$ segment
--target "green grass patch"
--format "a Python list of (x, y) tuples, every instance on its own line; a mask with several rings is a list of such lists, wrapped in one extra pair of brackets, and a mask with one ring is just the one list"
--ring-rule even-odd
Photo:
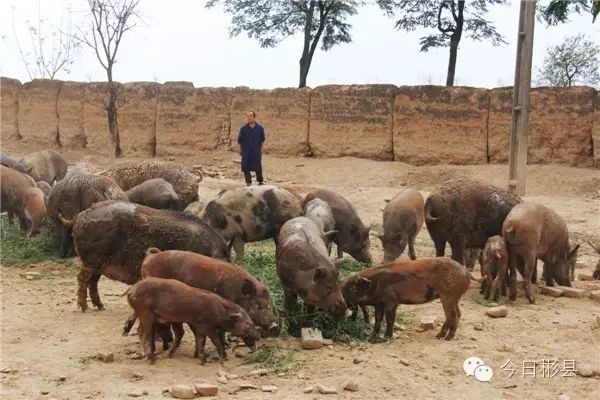
[(34, 263), (47, 260), (51, 260), (63, 263), (65, 261), (59, 257), (59, 243), (52, 224), (48, 222), (43, 223), (41, 227), (41, 232), (36, 236), (28, 237), (20, 230), (16, 220), (9, 224), (7, 216), (0, 216), (0, 263), (3, 265), (13, 265), (17, 266), (29, 263)]
[(257, 364), (273, 373), (289, 373), (299, 368), (303, 361), (298, 359), (296, 356), (299, 351), (294, 349), (286, 348), (277, 345), (273, 346), (267, 345), (257, 348), (254, 352), (249, 354), (245, 361), (246, 364)]
[[(346, 318), (339, 322), (330, 312), (319, 309), (309, 312), (306, 307), (301, 306), (291, 314), (285, 309), (283, 290), (277, 274), (273, 242), (265, 242), (247, 245), (246, 254), (240, 266), (246, 269), (253, 276), (262, 278), (269, 286), (272, 293), (276, 314), (281, 328), (280, 337), (292, 336), (299, 337), (301, 327), (311, 326), (320, 329), (324, 337), (334, 339), (339, 342), (349, 343), (353, 341), (368, 341), (371, 333), (371, 327), (365, 323), (361, 313), (354, 321)], [(367, 268), (367, 266), (357, 261), (347, 260), (340, 265), (340, 275), (342, 279), (353, 273)], [(397, 321), (405, 324), (409, 318), (401, 312), (397, 312)]]

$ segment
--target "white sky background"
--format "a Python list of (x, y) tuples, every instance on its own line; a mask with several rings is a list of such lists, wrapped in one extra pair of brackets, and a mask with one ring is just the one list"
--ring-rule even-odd
[[(231, 17), (218, 6), (211, 10), (204, 9), (204, 0), (141, 0), (140, 5), (144, 20), (134, 30), (125, 34), (114, 70), (115, 79), (122, 82), (183, 80), (194, 82), (195, 86), (248, 86), (254, 88), (296, 87), (298, 82), (298, 62), (302, 48), (300, 34), (286, 39), (275, 48), (261, 49), (256, 42), (243, 35), (229, 39), (228, 30)], [(351, 18), (353, 43), (336, 46), (328, 52), (316, 51), (308, 78), (308, 86), (314, 87), (322, 84), (389, 83), (397, 85), (445, 84), (449, 48), (432, 49), (427, 54), (419, 51), (418, 40), (426, 31), (407, 32), (394, 30), (394, 20), (390, 19), (374, 4), (360, 9), (359, 14)], [(495, 47), (483, 42), (473, 42), (464, 36), (459, 49), (455, 84), (482, 87), (510, 86), (513, 81), (519, 1), (513, 0), (509, 6), (493, 6), (487, 17), (506, 38), (508, 45)], [(25, 20), (37, 20), (39, 4), (42, 17), (52, 24), (58, 24), (63, 9), (70, 5), (73, 10), (73, 23), (81, 21), (87, 15), (87, 2), (83, 0), (0, 0), (0, 35), (5, 37), (0, 43), (0, 75), (28, 81), (28, 76), (20, 60), (11, 26), (11, 9), (14, 5), (15, 24), (22, 46), (26, 48), (30, 46)], [(569, 23), (547, 28), (541, 23), (536, 23), (534, 45), (534, 71), (542, 63), (547, 45), (560, 42), (564, 36), (583, 32), (596, 41), (600, 41), (600, 20), (592, 25), (590, 14), (579, 16), (574, 14)], [(106, 81), (105, 73), (91, 49), (85, 48), (73, 67), (70, 76), (62, 72), (57, 78), (66, 80), (89, 81)]]

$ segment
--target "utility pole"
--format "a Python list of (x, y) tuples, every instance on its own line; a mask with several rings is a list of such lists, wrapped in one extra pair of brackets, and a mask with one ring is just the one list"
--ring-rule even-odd
[(513, 89), (512, 124), (510, 147), (509, 170), (509, 190), (519, 195), (524, 195), (525, 191), (527, 172), (527, 146), (530, 99), (531, 73), (536, 0), (521, 0), (518, 34), (518, 41), (516, 58), (515, 77)]

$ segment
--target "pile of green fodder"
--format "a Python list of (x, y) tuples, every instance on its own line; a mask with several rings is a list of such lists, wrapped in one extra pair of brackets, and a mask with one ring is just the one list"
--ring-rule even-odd
[[(309, 326), (320, 329), (324, 337), (331, 338), (341, 342), (362, 341), (368, 341), (371, 333), (371, 327), (365, 323), (361, 313), (355, 320), (345, 318), (339, 321), (329, 312), (316, 308), (310, 313), (306, 307), (301, 306), (293, 313), (289, 313), (284, 306), (284, 298), (282, 286), (277, 275), (275, 254), (273, 245), (259, 244), (247, 245), (248, 250), (240, 266), (244, 268), (253, 276), (262, 278), (268, 284), (272, 294), (276, 313), (281, 330), (279, 336), (299, 336), (301, 327)], [(367, 268), (367, 266), (357, 261), (347, 260), (340, 265), (340, 278), (344, 278), (353, 273)], [(398, 311), (398, 319), (404, 319), (404, 316)]]
[(59, 245), (57, 241), (57, 236), (54, 231), (54, 225), (45, 220), (41, 227), (41, 232), (35, 236), (27, 237), (25, 233), (20, 230), (17, 218), (14, 219), (13, 224), (9, 224), (8, 217), (4, 215), (0, 217), (0, 264), (5, 265), (20, 265), (28, 263), (33, 263), (48, 260), (60, 260), (59, 255)]

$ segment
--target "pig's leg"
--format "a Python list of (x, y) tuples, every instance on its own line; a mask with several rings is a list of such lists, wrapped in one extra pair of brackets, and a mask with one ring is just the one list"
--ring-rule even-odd
[(437, 339), (440, 339), (444, 337), (447, 333), (449, 329), (452, 315), (452, 309), (450, 308), (448, 298), (444, 296), (444, 297), (440, 296), (440, 298), (443, 308), (445, 316), (445, 320), (441, 328), (439, 333), (436, 336)]
[(384, 314), (384, 306), (383, 304), (379, 304), (375, 306), (375, 322), (373, 330), (371, 337), (373, 339), (378, 337), (379, 335), (380, 330), (382, 321)]
[(367, 308), (368, 307), (364, 305), (360, 305), (360, 307), (362, 311), (365, 323), (368, 324), (370, 323), (369, 313)]
[(155, 321), (154, 316), (151, 312), (143, 312), (138, 316), (139, 320), (139, 328), (141, 331), (141, 343), (147, 355), (148, 360), (151, 364), (155, 362), (156, 356), (154, 336), (154, 325)]
[(343, 257), (343, 252), (339, 245), (335, 246), (337, 247), (337, 258), (340, 259)]
[(446, 241), (445, 239), (441, 238), (434, 238), (432, 237), (435, 246), (436, 252), (436, 257), (442, 257), (445, 255)]
[(543, 264), (544, 278), (546, 282), (546, 286), (553, 286), (554, 284), (554, 278), (553, 269), (548, 267), (546, 263)]
[(100, 299), (98, 291), (98, 282), (101, 276), (100, 272), (93, 272), (88, 283), (89, 293), (92, 303), (98, 310), (104, 310), (104, 307)]
[(217, 352), (219, 356), (222, 360), (226, 360), (228, 359), (222, 342), (221, 341), (219, 333), (215, 331), (210, 331), (212, 332), (208, 332), (208, 335), (211, 340), (215, 346), (217, 350)]
[(172, 357), (175, 352), (179, 347), (181, 342), (181, 340), (184, 334), (183, 324), (179, 323), (174, 323), (171, 325), (174, 333), (174, 338), (173, 343), (168, 353), (168, 357)]
[(297, 296), (295, 292), (286, 290), (284, 288), (284, 305), (286, 309), (289, 312), (296, 312), (298, 308), (298, 303)]
[(226, 349), (230, 347), (228, 342), (227, 341), (225, 337), (225, 331), (221, 329), (219, 329), (218, 332), (220, 339), (223, 345)]
[(68, 228), (61, 224), (59, 224), (59, 228), (61, 236), (60, 257), (65, 258), (68, 256), (69, 250), (73, 248), (72, 235), (71, 229)]
[(445, 340), (450, 340), (454, 338), (457, 329), (461, 314), (458, 303), (459, 303), (459, 300), (456, 300), (455, 303), (456, 304), (453, 310), (452, 314), (451, 323), (449, 327), (449, 331), (445, 338)]
[(509, 252), (509, 271), (510, 276), (509, 295), (509, 301), (516, 301), (517, 291), (517, 263), (521, 263), (521, 258), (514, 250)]
[(395, 304), (391, 304), (393, 305), (387, 305), (385, 308), (386, 330), (385, 334), (385, 338), (391, 339), (393, 335), (393, 332), (396, 315), (397, 305)]
[(242, 260), (244, 257), (244, 242), (241, 237), (237, 236), (236, 236), (233, 241), (233, 247), (235, 251), (236, 255), (237, 260)]
[(126, 320), (124, 324), (123, 329), (122, 335), (125, 336), (127, 336), (135, 323), (135, 322), (137, 319), (137, 318), (134, 312), (133, 314), (129, 316)]
[(525, 265), (524, 271), (526, 276), (523, 277), (524, 281), (523, 282), (523, 286), (525, 293), (526, 298), (528, 299), (531, 304), (536, 303), (532, 292), (531, 283), (531, 278), (536, 262), (536, 258), (535, 254), (529, 253), (524, 258), (524, 267)]
[(87, 290), (92, 274), (92, 270), (83, 264), (77, 277), (78, 283), (78, 305), (80, 309), (81, 307), (82, 312), (86, 311), (88, 307), (87, 304)]
[(507, 272), (507, 267), (508, 267), (506, 263), (502, 263), (499, 267), (493, 280), (491, 290), (491, 296), (493, 301), (497, 301), (501, 292), (505, 290), (505, 282), (504, 282)]
[(459, 239), (454, 239), (456, 240), (450, 243), (452, 253), (451, 258), (459, 263), (464, 265), (464, 260), (465, 246), (463, 241)]
[(8, 212), (8, 221), (9, 225), (12, 225), (13, 223), (13, 218), (14, 216), (13, 212), (9, 211)]
[(414, 246), (415, 242), (415, 235), (411, 235), (408, 240), (408, 248), (409, 256), (411, 260), (416, 260), (416, 255)]

